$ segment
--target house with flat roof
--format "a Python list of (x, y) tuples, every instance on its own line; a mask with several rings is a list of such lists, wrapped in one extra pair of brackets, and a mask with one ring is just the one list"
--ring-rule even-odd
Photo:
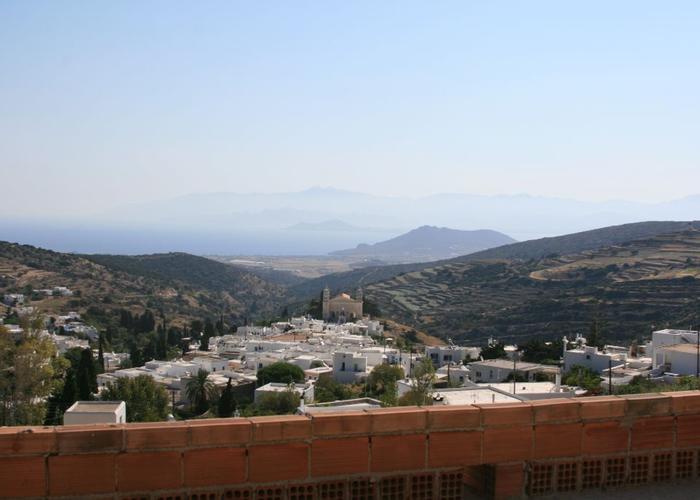
[(277, 394), (289, 391), (291, 391), (295, 393), (307, 403), (313, 403), (314, 399), (314, 385), (310, 383), (304, 384), (289, 384), (271, 382), (255, 389), (254, 394), (254, 402), (259, 402), (262, 397), (267, 394)]
[(558, 372), (558, 367), (550, 367), (540, 364), (524, 362), (514, 362), (510, 360), (502, 359), (490, 359), (488, 360), (476, 361), (468, 364), (471, 380), (473, 382), (483, 382), (487, 383), (494, 382), (502, 382), (507, 381), (508, 377), (514, 372), (520, 377), (528, 381), (534, 381), (535, 374), (554, 371)]
[(64, 425), (92, 424), (105, 423), (126, 423), (126, 405), (124, 401), (76, 401), (64, 414)]
[(675, 345), (695, 345), (698, 341), (698, 332), (691, 330), (665, 329), (652, 332), (652, 352), (653, 368), (656, 369), (665, 363), (664, 352), (665, 348)]
[(659, 358), (660, 362), (657, 367), (663, 369), (664, 372), (682, 376), (691, 375), (696, 375), (698, 367), (698, 361), (700, 358), (700, 350), (696, 344), (685, 344), (668, 345), (655, 350), (655, 357)]

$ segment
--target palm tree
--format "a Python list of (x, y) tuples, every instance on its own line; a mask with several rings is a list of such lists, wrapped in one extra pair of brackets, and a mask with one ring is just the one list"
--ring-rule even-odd
[(203, 369), (199, 369), (195, 377), (188, 382), (186, 388), (186, 395), (191, 405), (195, 410), (197, 414), (203, 414), (208, 410), (210, 403), (215, 397), (215, 386), (208, 378), (209, 372)]

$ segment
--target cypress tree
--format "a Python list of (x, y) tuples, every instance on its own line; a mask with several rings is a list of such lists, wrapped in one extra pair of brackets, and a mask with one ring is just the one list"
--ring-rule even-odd
[(91, 400), (93, 395), (97, 390), (95, 363), (90, 349), (85, 349), (81, 351), (81, 355), (77, 373), (77, 381), (78, 395), (81, 400)]
[(98, 353), (98, 368), (97, 366), (98, 373), (103, 373), (104, 371), (104, 355), (103, 348), (104, 338), (103, 334), (100, 334), (99, 338)]
[(231, 378), (229, 378), (226, 386), (221, 395), (218, 406), (217, 411), (218, 416), (224, 418), (232, 416), (236, 408), (236, 403), (233, 394), (233, 389), (231, 383)]
[(209, 349), (209, 336), (205, 333), (201, 338), (199, 350), (202, 351), (208, 351)]
[(62, 415), (78, 398), (78, 388), (75, 373), (73, 369), (69, 369), (67, 372), (62, 391), (60, 395), (59, 406)]

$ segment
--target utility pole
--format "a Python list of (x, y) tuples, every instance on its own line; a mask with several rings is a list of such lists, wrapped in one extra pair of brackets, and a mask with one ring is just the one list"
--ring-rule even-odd
[(700, 376), (700, 331), (697, 331), (695, 334), (696, 343), (695, 341), (695, 378), (696, 384)]
[(612, 358), (609, 358), (609, 371), (608, 375), (609, 387), (609, 393), (611, 396), (613, 392), (612, 383)]

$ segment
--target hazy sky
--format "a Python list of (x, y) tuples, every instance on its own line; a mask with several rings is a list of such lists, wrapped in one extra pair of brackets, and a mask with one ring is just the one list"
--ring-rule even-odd
[(85, 209), (100, 210), (116, 204), (207, 191), (292, 191), (320, 184), (379, 194), (415, 196), (437, 192), (522, 193), (591, 199), (665, 200), (700, 192), (700, 1), (507, 1), (365, 2), (356, 1), (174, 2), (87, 2), (7, 0), (0, 3), (0, 215), (21, 205), (30, 213)]

